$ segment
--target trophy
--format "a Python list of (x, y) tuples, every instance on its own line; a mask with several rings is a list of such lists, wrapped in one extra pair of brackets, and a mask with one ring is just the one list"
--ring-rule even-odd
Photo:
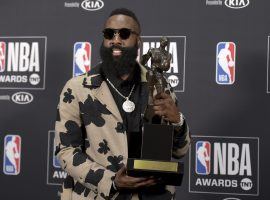
[(166, 80), (164, 77), (163, 72), (169, 70), (172, 56), (165, 48), (169, 49), (169, 39), (163, 36), (160, 41), (160, 48), (151, 48), (142, 58), (141, 64), (145, 66), (149, 59), (151, 58), (151, 69), (149, 68), (146, 75), (149, 93), (148, 102), (143, 118), (142, 143), (141, 154), (141, 158), (128, 158), (127, 165), (127, 174), (136, 177), (148, 177), (153, 176), (161, 180), (165, 185), (181, 185), (184, 170), (184, 166), (182, 162), (172, 161), (172, 153), (173, 143), (174, 127), (161, 117), (154, 114), (153, 107), (153, 100), (155, 95), (164, 92), (167, 84)]

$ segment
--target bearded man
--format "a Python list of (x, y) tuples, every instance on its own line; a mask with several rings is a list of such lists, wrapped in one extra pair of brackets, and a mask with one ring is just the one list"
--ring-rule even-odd
[[(140, 24), (134, 13), (127, 9), (122, 8), (112, 11), (104, 26), (103, 35), (104, 39), (100, 49), (100, 54), (102, 62), (87, 73), (69, 80), (64, 87), (60, 97), (56, 126), (55, 144), (56, 154), (62, 167), (68, 174), (62, 188), (61, 199), (68, 200), (120, 199), (124, 200), (137, 199), (158, 199), (167, 200), (175, 198), (174, 187), (160, 184), (158, 179), (151, 177), (131, 177), (126, 174), (126, 164), (128, 158), (140, 158), (142, 137), (142, 115), (146, 108), (148, 100), (148, 89), (146, 79), (147, 70), (136, 61), (138, 49), (140, 45)], [(180, 158), (187, 152), (190, 140), (188, 127), (182, 114), (177, 106), (176, 97), (169, 85), (165, 92), (155, 96), (153, 107), (156, 115), (164, 117), (169, 123), (174, 125), (173, 157)], [(153, 137), (153, 149), (155, 144)]]

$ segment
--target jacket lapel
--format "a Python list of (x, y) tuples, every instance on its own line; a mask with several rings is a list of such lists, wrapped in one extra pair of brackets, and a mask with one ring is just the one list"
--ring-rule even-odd
[(93, 93), (96, 99), (100, 101), (102, 104), (106, 105), (107, 109), (116, 117), (119, 122), (121, 122), (123, 121), (119, 111), (112, 95), (110, 91), (106, 82), (104, 81), (103, 81), (100, 86), (100, 87), (94, 90), (97, 90)]

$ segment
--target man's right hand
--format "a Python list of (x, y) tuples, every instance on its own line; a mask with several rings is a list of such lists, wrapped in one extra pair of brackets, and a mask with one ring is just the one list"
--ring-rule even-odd
[(140, 187), (148, 187), (156, 184), (157, 182), (157, 180), (152, 177), (147, 178), (145, 177), (132, 177), (127, 175), (126, 172), (126, 167), (124, 166), (116, 173), (115, 180), (114, 179), (115, 184), (118, 189), (136, 189)]

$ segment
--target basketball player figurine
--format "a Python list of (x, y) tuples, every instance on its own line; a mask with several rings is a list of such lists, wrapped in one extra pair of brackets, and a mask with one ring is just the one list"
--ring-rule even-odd
[[(162, 37), (160, 40), (160, 47), (158, 48), (150, 48), (147, 54), (143, 55), (142, 58), (141, 64), (145, 66), (149, 59), (151, 58), (151, 69), (148, 69), (147, 75), (146, 76), (148, 84), (149, 92), (148, 105), (144, 115), (146, 122), (155, 123), (156, 123), (157, 116), (154, 116), (153, 109), (152, 110), (153, 104), (153, 98), (155, 94), (154, 93), (154, 89), (156, 89), (157, 93), (158, 94), (164, 92), (165, 88), (167, 84), (166, 80), (164, 77), (163, 72), (167, 72), (170, 68), (170, 64), (172, 57), (172, 55), (165, 48), (169, 49), (169, 39), (166, 37)], [(159, 120), (157, 120), (162, 122), (164, 120), (160, 119)]]

